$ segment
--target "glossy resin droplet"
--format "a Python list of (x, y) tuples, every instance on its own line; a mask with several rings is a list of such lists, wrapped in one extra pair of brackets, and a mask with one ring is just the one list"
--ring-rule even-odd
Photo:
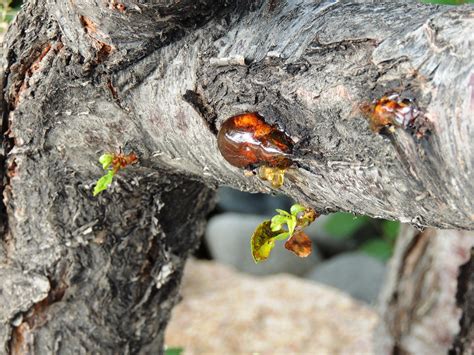
[(266, 123), (261, 116), (256, 113), (247, 113), (240, 115), (231, 117), (223, 123), (218, 134), (218, 146), (221, 153), (226, 160), (234, 166), (242, 168), (253, 168), (264, 165), (266, 166), (284, 169), (293, 164), (290, 158), (293, 146), (291, 138), (282, 131), (277, 128)]
[(414, 126), (416, 120), (421, 114), (414, 102), (407, 98), (402, 98), (397, 94), (390, 94), (392, 95), (385, 96), (368, 105), (362, 105), (362, 112), (369, 118), (372, 131), (379, 133), (384, 127), (401, 127), (406, 129)]

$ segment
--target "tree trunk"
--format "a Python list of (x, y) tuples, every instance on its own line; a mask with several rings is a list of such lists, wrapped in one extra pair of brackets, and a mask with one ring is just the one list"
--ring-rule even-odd
[[(408, 2), (325, 2), (297, 0), (239, 1), (148, 1), (120, 0), (97, 1), (29, 0), (6, 35), (2, 133), (3, 235), (0, 257), (0, 279), (5, 280), (0, 290), (0, 349), (6, 352), (68, 353), (100, 351), (124, 353), (159, 351), (170, 309), (176, 301), (177, 287), (185, 258), (197, 243), (207, 211), (211, 208), (212, 191), (219, 183), (250, 191), (274, 192), (265, 182), (245, 176), (219, 156), (215, 133), (225, 118), (244, 111), (256, 111), (285, 130), (297, 142), (294, 151), (295, 165), (280, 191), (323, 212), (343, 210), (425, 226), (474, 229), (472, 125), (474, 121), (473, 7), (437, 7)], [(393, 90), (414, 97), (430, 122), (431, 134), (419, 140), (402, 128), (387, 136), (370, 132), (368, 123), (355, 108)], [(102, 172), (96, 160), (104, 152), (120, 149), (136, 152), (140, 162), (126, 170), (112, 187), (98, 198), (91, 197), (91, 188)], [(473, 337), (467, 328), (461, 328), (462, 336)], [(472, 319), (472, 305), (468, 315), (464, 318), (467, 325)]]
[(391, 262), (391, 267), (381, 299), (381, 308), (382, 321), (375, 335), (375, 340), (378, 347), (377, 352), (385, 354), (447, 354), (450, 349), (452, 354), (470, 354), (474, 353), (473, 320), (473, 312), (474, 288), (472, 264), (474, 260), (472, 253), (474, 246), (474, 232), (446, 231), (428, 229), (422, 232), (406, 226), (398, 238), (395, 252)]
[(29, 234), (30, 238), (16, 238), (14, 234), (8, 236), (0, 277), (2, 284), (0, 319), (2, 323), (0, 338), (3, 350), (13, 354), (78, 353), (158, 353), (163, 346), (164, 328), (170, 316), (170, 311), (178, 299), (178, 288), (185, 260), (189, 253), (198, 246), (205, 216), (210, 207), (211, 191), (199, 182), (194, 182), (177, 175), (142, 170), (143, 177), (132, 183), (121, 182), (112, 196), (100, 198), (99, 202), (92, 200), (83, 186), (67, 181), (56, 182), (64, 186), (55, 199), (54, 205), (41, 210), (40, 197), (32, 192), (29, 202), (36, 215), (33, 222), (42, 228), (41, 232)]

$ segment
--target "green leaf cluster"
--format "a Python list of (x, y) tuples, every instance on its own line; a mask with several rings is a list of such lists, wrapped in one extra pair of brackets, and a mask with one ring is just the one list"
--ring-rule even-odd
[(276, 209), (278, 214), (273, 216), (271, 220), (266, 220), (259, 225), (254, 232), (250, 241), (252, 255), (256, 263), (266, 260), (269, 256), (272, 249), (274, 248), (276, 240), (283, 240), (291, 238), (297, 229), (300, 230), (307, 226), (314, 221), (316, 217), (316, 213), (311, 209), (298, 204), (291, 205), (290, 213), (284, 210)]
[(107, 189), (112, 183), (115, 172), (112, 168), (113, 155), (108, 153), (102, 155), (99, 159), (103, 169), (108, 172), (98, 180), (94, 188), (93, 192), (93, 196), (97, 196), (101, 192)]

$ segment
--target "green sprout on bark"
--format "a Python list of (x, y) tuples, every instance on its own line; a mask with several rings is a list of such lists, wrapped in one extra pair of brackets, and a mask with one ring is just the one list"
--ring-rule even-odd
[(275, 210), (279, 213), (270, 220), (266, 220), (257, 227), (252, 236), (250, 242), (252, 255), (255, 262), (258, 263), (267, 259), (275, 245), (275, 241), (287, 239), (284, 247), (300, 257), (306, 257), (312, 252), (312, 244), (310, 239), (302, 230), (310, 225), (319, 215), (311, 208), (299, 204), (295, 204), (291, 206), (290, 212), (279, 209)]
[(107, 189), (111, 184), (116, 173), (120, 170), (125, 168), (129, 165), (134, 164), (138, 161), (137, 155), (133, 153), (126, 155), (121, 152), (117, 153), (106, 153), (102, 155), (99, 159), (103, 169), (106, 170), (106, 174), (99, 179), (96, 184), (93, 191), (93, 196), (97, 196), (101, 192)]

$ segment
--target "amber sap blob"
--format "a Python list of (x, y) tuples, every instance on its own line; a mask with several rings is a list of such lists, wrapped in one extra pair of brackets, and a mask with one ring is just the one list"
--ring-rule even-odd
[(283, 169), (276, 167), (271, 167), (264, 165), (265, 166), (260, 166), (258, 170), (258, 175), (260, 179), (269, 181), (274, 188), (279, 188), (284, 185), (284, 180), (285, 174), (287, 169)]
[(394, 127), (411, 128), (420, 114), (420, 112), (412, 100), (405, 98), (402, 99), (398, 94), (392, 94), (388, 96), (384, 96), (378, 100), (374, 101), (372, 105), (363, 105), (362, 112), (370, 119), (371, 129), (375, 132), (380, 132), (385, 127)]
[(261, 116), (256, 113), (246, 113), (240, 115), (234, 116), (228, 119), (222, 124), (217, 137), (219, 150), (224, 158), (232, 165), (241, 168), (251, 169), (261, 166), (266, 166), (284, 169), (289, 167), (292, 163), (290, 157), (293, 147), (293, 143), (290, 137), (277, 128), (266, 123)]

